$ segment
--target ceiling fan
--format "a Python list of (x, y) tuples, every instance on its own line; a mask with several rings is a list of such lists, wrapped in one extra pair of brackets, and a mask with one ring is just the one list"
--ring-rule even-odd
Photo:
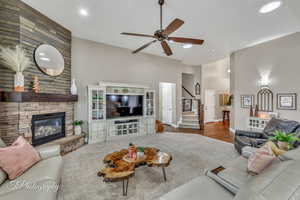
[(155, 31), (154, 35), (141, 34), (135, 33), (130, 33), (124, 32), (120, 34), (124, 35), (135, 36), (143, 37), (154, 38), (156, 39), (146, 44), (131, 53), (135, 54), (141, 51), (157, 41), (161, 42), (161, 45), (164, 51), (167, 56), (171, 56), (173, 54), (171, 49), (167, 41), (177, 42), (180, 43), (189, 44), (202, 45), (204, 42), (204, 40), (188, 38), (176, 37), (169, 37), (170, 33), (171, 34), (180, 28), (184, 23), (185, 22), (177, 18), (165, 29), (163, 29), (162, 20), (163, 9), (162, 8), (165, 2), (165, 0), (159, 0), (160, 10), (160, 29), (156, 31)]

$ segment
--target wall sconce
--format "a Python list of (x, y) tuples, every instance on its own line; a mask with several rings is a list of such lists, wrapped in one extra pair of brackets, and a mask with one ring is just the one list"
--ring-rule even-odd
[(265, 88), (269, 88), (270, 81), (269, 76), (265, 75), (263, 75), (261, 76), (260, 85), (261, 89)]

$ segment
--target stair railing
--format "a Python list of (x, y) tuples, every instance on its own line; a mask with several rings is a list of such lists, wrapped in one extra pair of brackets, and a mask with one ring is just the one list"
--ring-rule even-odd
[(190, 112), (194, 111), (194, 112), (198, 117), (196, 118), (198, 118), (200, 130), (204, 130), (204, 106), (201, 102), (201, 100), (196, 98), (189, 90), (182, 85), (182, 89), (188, 93), (191, 98), (183, 98), (182, 101), (182, 108), (183, 112)]

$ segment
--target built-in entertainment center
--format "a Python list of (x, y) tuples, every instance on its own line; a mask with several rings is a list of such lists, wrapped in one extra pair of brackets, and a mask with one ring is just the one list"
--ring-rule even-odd
[(150, 90), (149, 87), (145, 86), (130, 84), (116, 83), (100, 82), (98, 86), (88, 86), (88, 140), (89, 143), (96, 143), (110, 140), (114, 138), (121, 137), (138, 136), (150, 134), (155, 134), (155, 94), (154, 90)]

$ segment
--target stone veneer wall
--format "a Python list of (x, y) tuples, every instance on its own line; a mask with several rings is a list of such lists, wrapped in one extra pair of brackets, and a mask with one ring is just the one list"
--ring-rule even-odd
[[(34, 76), (38, 76), (41, 88), (41, 92), (48, 93), (67, 94), (70, 92), (71, 82), (71, 43), (72, 35), (70, 31), (50, 19), (36, 10), (19, 0), (0, 0), (0, 45), (14, 47), (19, 44), (26, 49), (28, 56), (31, 60), (31, 65), (24, 71), (25, 83), (25, 91), (31, 91), (31, 86)], [(60, 76), (54, 77), (47, 76), (38, 69), (34, 61), (34, 51), (40, 44), (49, 44), (55, 47), (63, 54), (65, 62), (65, 70)], [(4, 67), (0, 62), (0, 91), (12, 91), (14, 84), (14, 72)]]
[[(31, 65), (24, 71), (25, 81), (25, 91), (30, 91), (34, 76), (38, 76), (42, 93), (69, 94), (71, 85), (71, 43), (72, 35), (70, 31), (50, 19), (41, 13), (19, 0), (0, 0), (0, 45), (4, 46), (13, 47), (20, 45), (25, 48), (28, 56), (31, 60)], [(10, 144), (20, 135), (22, 135), (31, 141), (31, 121), (32, 115), (60, 112), (66, 112), (66, 136), (73, 135), (74, 103), (31, 103), (0, 103), (0, 137), (5, 143)], [(49, 44), (57, 48), (63, 54), (65, 62), (65, 70), (60, 76), (54, 77), (47, 76), (40, 71), (35, 64), (33, 55), (36, 48), (42, 44)], [(0, 91), (12, 91), (14, 84), (14, 72), (3, 66), (0, 59)]]
[(31, 126), (32, 115), (55, 113), (60, 112), (66, 112), (66, 136), (70, 136), (73, 135), (74, 108), (74, 103), (57, 103), (43, 102), (39, 103), (33, 102), (28, 103), (0, 103), (0, 137), (6, 144), (10, 144), (19, 136), (24, 136), (27, 140), (31, 142), (32, 137)]

